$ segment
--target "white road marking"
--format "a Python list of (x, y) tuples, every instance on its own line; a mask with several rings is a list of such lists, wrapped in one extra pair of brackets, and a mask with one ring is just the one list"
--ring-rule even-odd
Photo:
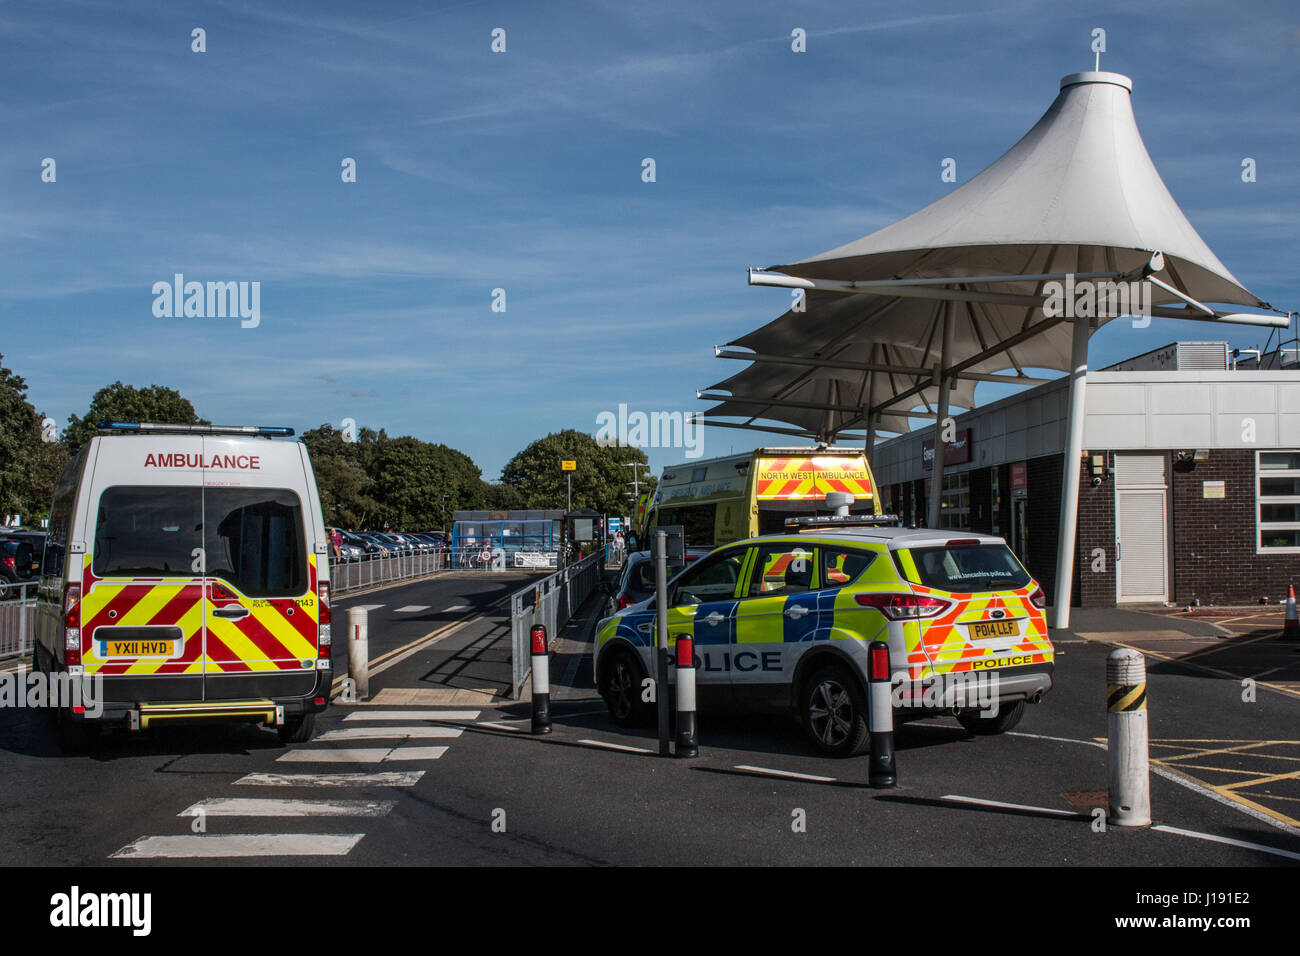
[(425, 710), (375, 711), (356, 711), (345, 717), (345, 721), (410, 720), (432, 720), (454, 722), (475, 721), (481, 715), (479, 710), (439, 710), (432, 708)]
[(395, 609), (395, 613), (417, 612), (429, 610), (429, 606), (424, 605), (411, 605)]
[(337, 801), (319, 800), (246, 798), (210, 798), (198, 802), (179, 813), (181, 817), (215, 816), (228, 817), (269, 817), (360, 816), (377, 817), (387, 815), (397, 803), (393, 800), (341, 800)]
[(235, 781), (235, 785), (282, 787), (407, 787), (414, 786), (426, 771), (382, 772), (371, 773), (353, 772), (334, 774), (295, 774), (251, 773)]
[(1067, 742), (1083, 744), (1103, 749), (1107, 749), (1106, 743), (1097, 741), (1082, 740), (1053, 736), (1010, 731), (1005, 735), (1012, 736), (1061, 742)]
[(1300, 860), (1300, 854), (1282, 849), (1220, 836), (1163, 825), (1151, 826), (1152, 830), (1174, 834), (1267, 853), (1294, 860)]
[(736, 765), (735, 769), (781, 777), (820, 782), (834, 782), (837, 778), (807, 774), (790, 771), (746, 765)]
[(360, 605), (355, 608), (361, 610), (369, 612), (370, 611), (379, 609), (384, 607), (386, 605), (380, 604), (373, 604), (369, 605)]
[(469, 610), (470, 606), (462, 604), (456, 604), (443, 609), (442, 613), (448, 613)]
[(299, 749), (291, 750), (277, 758), (277, 762), (359, 763), (379, 763), (393, 749), (386, 747), (378, 748), (328, 749)]
[(317, 763), (366, 763), (375, 764), (389, 760), (438, 759), (447, 751), (446, 745), (432, 747), (392, 747), (306, 750), (302, 749), (289, 751), (279, 757), (278, 761)]
[(1059, 809), (1016, 804), (956, 795), (943, 795), (941, 799), (954, 802), (1034, 812), (1056, 816), (1076, 818), (1087, 816), (1077, 811), (1067, 811)]
[(342, 740), (426, 738), (458, 738), (463, 732), (462, 728), (419, 725), (417, 726), (368, 726), (350, 727), (332, 730), (316, 737), (315, 741), (326, 742)]
[(449, 749), (445, 746), (435, 746), (431, 747), (399, 747), (391, 750), (384, 762), (395, 761), (433, 760), (438, 759)]
[(649, 749), (590, 739), (584, 739), (577, 742), (581, 744), (620, 751), (651, 754), (653, 752)]
[(364, 837), (363, 833), (350, 834), (256, 834), (149, 836), (141, 838), (114, 853), (110, 858), (208, 858), (286, 856), (345, 856)]
[[(1233, 800), (1177, 773), (1153, 763), (1149, 766), (1151, 772), (1223, 805), (1245, 814), (1255, 819), (1292, 834), (1300, 833), (1300, 829), (1276, 819), (1256, 809)], [(1107, 750), (1106, 742), (1013, 732), (1008, 732), (1007, 736), (1014, 736), (1080, 744)]]
[(486, 727), (501, 730), (515, 732), (521, 732), (525, 728), (514, 726), (500, 722), (482, 722), (475, 725), (478, 727)]

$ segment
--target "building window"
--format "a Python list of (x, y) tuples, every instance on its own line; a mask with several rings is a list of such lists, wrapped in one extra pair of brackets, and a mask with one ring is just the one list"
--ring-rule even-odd
[(970, 529), (970, 495), (969, 472), (944, 475), (939, 527), (949, 529)]
[(1300, 451), (1263, 451), (1257, 453), (1257, 505), (1258, 553), (1300, 553)]

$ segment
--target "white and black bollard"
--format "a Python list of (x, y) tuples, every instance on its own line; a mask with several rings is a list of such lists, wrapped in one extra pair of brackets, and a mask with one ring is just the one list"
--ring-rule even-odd
[(364, 700), (369, 697), (368, 688), (368, 611), (364, 608), (351, 608), (348, 612), (348, 627), (349, 631), (348, 650), (348, 663), (349, 677), (353, 683), (353, 690), (357, 700)]
[(538, 624), (531, 628), (532, 710), (531, 733), (537, 736), (552, 733), (552, 725), (549, 710), (549, 659), (546, 630), (543, 625)]
[(890, 788), (896, 786), (893, 715), (891, 688), (891, 672), (888, 643), (874, 640), (869, 646), (869, 665), (868, 704), (870, 739), (869, 785), (875, 788)]
[(1109, 824), (1121, 826), (1150, 826), (1149, 759), (1145, 660), (1139, 651), (1121, 647), (1111, 652), (1107, 659)]
[(693, 652), (693, 637), (689, 635), (680, 635), (677, 640), (676, 691), (677, 709), (677, 736), (675, 756), (679, 758), (693, 758), (699, 755), (696, 716), (696, 675)]

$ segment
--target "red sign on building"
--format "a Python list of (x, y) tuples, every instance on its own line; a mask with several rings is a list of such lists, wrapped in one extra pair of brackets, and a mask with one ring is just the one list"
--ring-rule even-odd
[[(967, 428), (958, 432), (954, 441), (947, 444), (944, 458), (945, 466), (968, 463), (972, 460), (972, 450), (971, 429)], [(933, 439), (923, 441), (922, 449), (923, 469), (927, 471), (932, 470), (933, 464), (935, 444)]]

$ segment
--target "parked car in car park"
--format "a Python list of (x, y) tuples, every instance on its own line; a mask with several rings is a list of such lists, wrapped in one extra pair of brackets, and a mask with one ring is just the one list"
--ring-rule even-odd
[[(601, 587), (608, 596), (605, 607), (605, 616), (611, 616), (621, 610), (651, 598), (655, 592), (655, 566), (650, 550), (629, 553), (617, 582), (613, 585)], [(684, 562), (668, 563), (669, 578), (707, 553), (707, 549), (687, 549)]]
[[(695, 640), (699, 705), (794, 711), (817, 750), (834, 755), (860, 754), (867, 747), (867, 647), (875, 639), (888, 642), (894, 707), (897, 719), (954, 715), (971, 733), (1002, 733), (1017, 725), (1027, 702), (1038, 703), (1053, 685), (1054, 656), (1045, 621), (1046, 596), (1000, 537), (942, 530), (854, 526), (855, 519), (800, 518), (797, 532), (756, 537), (722, 546), (678, 574), (667, 586), (669, 644), (686, 634)], [(593, 651), (596, 684), (616, 724), (641, 725), (653, 718), (653, 706), (642, 701), (641, 683), (650, 673), (656, 603), (652, 599), (627, 607), (599, 624)]]
[(35, 556), (31, 544), (17, 538), (0, 538), (0, 583), (18, 583), (30, 580), (34, 577), (39, 567), (39, 559)]

